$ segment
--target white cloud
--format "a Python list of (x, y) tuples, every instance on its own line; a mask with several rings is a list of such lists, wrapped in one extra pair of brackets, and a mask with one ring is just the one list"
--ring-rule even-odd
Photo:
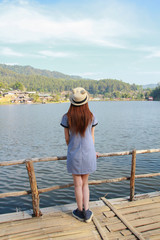
[(47, 57), (61, 58), (70, 57), (74, 55), (72, 53), (64, 52), (57, 52), (45, 50), (43, 51), (39, 51), (39, 54), (44, 56)]
[[(30, 4), (26, 1), (21, 0), (17, 1), (14, 1), (9, 4), (8, 1), (1, 4), (0, 17), (0, 42), (7, 43), (38, 43), (47, 41), (56, 42), (60, 40), (63, 41), (81, 42), (89, 44), (91, 43), (97, 45), (112, 47), (117, 48), (125, 48), (124, 43), (117, 38), (125, 38), (123, 39), (130, 37), (134, 35), (136, 31), (132, 25), (132, 27), (126, 22), (124, 25), (124, 16), (119, 17), (118, 19), (114, 19), (110, 16), (106, 17), (108, 10), (106, 8), (106, 14), (101, 16), (102, 17), (98, 19), (94, 19), (92, 15), (84, 16), (81, 18), (76, 18), (72, 16), (68, 16), (62, 11), (59, 15), (53, 11), (52, 16), (50, 13), (50, 8), (44, 11), (40, 5), (35, 6)], [(118, 14), (118, 8), (117, 11)]]
[(140, 72), (136, 72), (139, 74), (149, 74), (154, 75), (152, 74), (156, 75), (160, 75), (160, 71), (142, 71)]
[(154, 51), (149, 55), (145, 57), (147, 58), (160, 58), (160, 50), (156, 50), (158, 51)]
[(18, 52), (15, 51), (10, 48), (6, 47), (2, 48), (0, 51), (1, 55), (8, 56), (13, 56), (20, 57), (24, 56), (22, 53)]
[(9, 63), (6, 62), (2, 64), (9, 65), (13, 65), (11, 66), (18, 65), (20, 64), (16, 62), (12, 63), (14, 62), (7, 62)]

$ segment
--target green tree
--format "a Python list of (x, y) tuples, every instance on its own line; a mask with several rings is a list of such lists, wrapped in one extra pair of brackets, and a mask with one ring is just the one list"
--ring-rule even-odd
[(16, 83), (12, 85), (12, 88), (15, 90), (19, 90), (23, 91), (25, 89), (24, 85), (20, 82), (17, 81)]
[(160, 86), (156, 87), (153, 91), (152, 89), (151, 95), (153, 98), (153, 100), (160, 101)]
[(145, 97), (144, 96), (143, 92), (139, 91), (137, 95), (137, 99), (141, 99)]
[(40, 100), (39, 96), (37, 95), (39, 94), (29, 94), (29, 97), (32, 98), (34, 103), (41, 101)]
[(5, 90), (6, 87), (4, 83), (2, 82), (0, 82), (0, 89), (4, 88)]

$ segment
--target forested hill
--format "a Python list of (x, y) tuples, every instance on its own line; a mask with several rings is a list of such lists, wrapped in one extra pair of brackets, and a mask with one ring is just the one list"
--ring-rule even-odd
[(114, 92), (118, 91), (127, 92), (136, 90), (140, 87), (133, 84), (131, 85), (127, 83), (118, 80), (112, 79), (105, 79), (97, 81), (98, 80), (87, 80), (80, 77), (66, 75), (61, 73), (48, 71), (49, 70), (44, 70), (36, 69), (30, 66), (24, 66), (26, 67), (15, 65), (13, 66), (0, 64), (0, 85), (6, 88), (13, 87), (17, 81), (19, 82), (29, 91), (35, 90), (41, 92), (59, 92), (71, 90), (73, 88), (78, 86), (82, 86), (92, 94), (102, 94)]
[(33, 66), (28, 66), (12, 65), (0, 64), (0, 68), (1, 68), (5, 69), (10, 70), (19, 74), (28, 75), (38, 75), (45, 76), (51, 78), (61, 79), (62, 78), (67, 80), (70, 79), (81, 79), (81, 77), (79, 76), (74, 76), (66, 75), (62, 73), (55, 71), (44, 70), (35, 68), (31, 67)]

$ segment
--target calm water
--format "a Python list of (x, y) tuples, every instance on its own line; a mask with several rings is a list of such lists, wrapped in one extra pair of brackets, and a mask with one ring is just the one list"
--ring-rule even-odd
[[(69, 103), (62, 104), (24, 105), (0, 106), (0, 161), (6, 161), (37, 157), (58, 156), (66, 155), (67, 148), (65, 144), (63, 129), (60, 125), (61, 117), (68, 109)], [(96, 151), (101, 153), (122, 151), (136, 149), (143, 149), (160, 148), (160, 102), (89, 102), (90, 110), (96, 115), (99, 123), (95, 130), (95, 141)], [(66, 172), (66, 161), (55, 161), (57, 162), (35, 163), (34, 165), (39, 189), (40, 188), (72, 182), (72, 177)], [(130, 170), (131, 156), (103, 158), (97, 159), (97, 171), (89, 177), (91, 179), (99, 179), (112, 178), (130, 175)], [(29, 183), (25, 165), (0, 167), (0, 192), (29, 190)], [(104, 184), (96, 186), (90, 186), (91, 200), (97, 200), (108, 192), (108, 198), (127, 196), (129, 195), (129, 182), (125, 181), (120, 183), (108, 184)], [(73, 188), (67, 188), (46, 193), (40, 195), (40, 208), (67, 203), (71, 203), (75, 201)], [(0, 199), (0, 213), (5, 213), (28, 209), (32, 208), (31, 196), (24, 196), (20, 197), (13, 197)], [(150, 154), (137, 155), (137, 174), (153, 172), (160, 172), (160, 153)], [(136, 180), (136, 193), (142, 193), (160, 190), (159, 177), (156, 178)]]

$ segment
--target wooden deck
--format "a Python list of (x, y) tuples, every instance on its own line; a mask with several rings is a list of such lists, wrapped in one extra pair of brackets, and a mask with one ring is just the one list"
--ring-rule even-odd
[(128, 240), (133, 239), (155, 239), (160, 240), (160, 192), (136, 196), (135, 201), (131, 202), (126, 198), (106, 200), (103, 197), (101, 200), (89, 203), (94, 215), (93, 221), (89, 223), (80, 222), (72, 217), (71, 211), (77, 206), (72, 204), (41, 209), (43, 216), (32, 218), (31, 211), (0, 215), (0, 240), (26, 240), (39, 240), (43, 239), (48, 240), (54, 239), (61, 240), (84, 239), (88, 240), (109, 239), (117, 240), (124, 239)]

